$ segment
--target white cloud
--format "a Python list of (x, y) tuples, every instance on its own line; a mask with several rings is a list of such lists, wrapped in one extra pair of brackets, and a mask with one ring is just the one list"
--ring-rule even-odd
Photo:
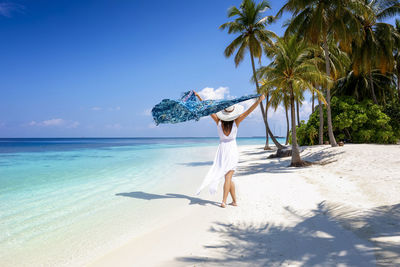
[[(246, 118), (249, 119), (256, 121), (262, 121), (261, 110), (259, 106), (257, 106), (255, 110)], [(238, 103), (244, 107), (244, 110), (246, 110), (252, 106), (256, 100), (257, 99), (250, 99), (248, 100), (240, 103)]]
[(59, 126), (64, 124), (66, 122), (62, 119), (58, 118), (54, 119), (51, 119), (42, 121), (41, 124), (44, 126)]
[(76, 128), (81, 124), (79, 122), (75, 121), (74, 122), (70, 122), (72, 123), (67, 126), (69, 128)]
[(108, 110), (111, 111), (118, 111), (122, 109), (118, 106), (116, 107), (109, 107)]
[(11, 17), (13, 12), (20, 12), (25, 8), (21, 5), (12, 3), (0, 3), (0, 15), (7, 17)]
[(148, 128), (153, 129), (157, 128), (156, 124), (154, 123), (150, 123), (149, 125), (148, 123)]
[(91, 110), (94, 111), (99, 111), (103, 109), (100, 107), (92, 107)]
[(143, 111), (142, 115), (145, 116), (151, 116), (152, 115), (151, 110), (153, 109), (147, 109)]
[[(286, 119), (285, 110), (281, 104), (277, 109), (275, 112), (273, 108), (268, 109), (268, 120), (275, 123), (279, 124), (286, 125)], [(312, 103), (308, 101), (303, 101), (303, 103), (300, 107), (300, 120), (302, 120), (307, 121), (311, 113), (312, 107)], [(291, 112), (289, 107), (288, 113), (289, 119), (290, 121)], [(297, 123), (297, 111), (296, 113), (296, 125)]]
[(268, 119), (275, 119), (277, 121), (285, 121), (286, 119), (285, 110), (283, 106), (281, 105), (279, 105), (275, 112), (274, 108), (270, 107), (268, 110)]
[(38, 121), (32, 121), (27, 125), (32, 126), (45, 126), (43, 127), (50, 126), (60, 126), (64, 124), (65, 122), (64, 120), (59, 118), (54, 118), (56, 119), (52, 119), (36, 122)]
[(312, 101), (303, 101), (303, 104), (300, 108), (300, 119), (303, 120), (307, 121), (309, 117), (312, 112)]
[[(205, 88), (198, 92), (201, 97), (205, 100), (213, 100), (228, 99), (232, 99), (237, 97), (230, 95), (230, 92), (228, 87), (223, 87), (221, 86), (216, 89), (208, 87)], [(248, 116), (248, 120), (249, 119), (256, 121), (262, 121), (261, 111), (259, 107), (258, 107)], [(244, 110), (246, 110), (254, 103), (255, 99), (251, 99), (240, 103), (239, 104), (244, 106)]]
[(228, 87), (219, 87), (216, 89), (208, 87), (207, 87), (198, 92), (198, 94), (205, 100), (218, 100), (226, 98), (230, 98), (229, 89)]
[(40, 121), (30, 121), (32, 122), (28, 123), (28, 126), (43, 127), (58, 127), (73, 128), (77, 128), (80, 124), (79, 122), (75, 121), (67, 121), (63, 119), (59, 118), (55, 118), (53, 119), (46, 120)]
[[(207, 87), (198, 92), (201, 97), (205, 100), (209, 100), (210, 99), (214, 100), (227, 99), (236, 98), (230, 95), (229, 88), (227, 87), (219, 87), (216, 89), (209, 87)], [(286, 118), (285, 111), (283, 106), (279, 106), (276, 111), (270, 107), (268, 111), (268, 120), (270, 124), (286, 125)], [(305, 100), (300, 108), (300, 119), (307, 121), (311, 113), (312, 105), (310, 101)], [(260, 123), (263, 121), (260, 107), (258, 107), (248, 116), (247, 120), (255, 121)], [(244, 106), (244, 110), (246, 110), (254, 103), (255, 99), (251, 99), (240, 103), (238, 103)], [(290, 109), (289, 111), (289, 120), (290, 118)], [(264, 108), (265, 106), (265, 100), (264, 102)]]

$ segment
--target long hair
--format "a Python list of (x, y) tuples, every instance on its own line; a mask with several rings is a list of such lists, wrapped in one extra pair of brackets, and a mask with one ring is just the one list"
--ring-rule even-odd
[(221, 120), (221, 125), (224, 132), (224, 133), (228, 133), (228, 136), (231, 132), (234, 120), (230, 121), (227, 121)]

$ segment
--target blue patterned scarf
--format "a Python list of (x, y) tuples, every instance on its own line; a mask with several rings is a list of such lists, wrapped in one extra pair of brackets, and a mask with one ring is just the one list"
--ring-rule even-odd
[(152, 111), (152, 115), (156, 125), (163, 123), (177, 123), (192, 120), (198, 121), (201, 117), (207, 116), (218, 112), (224, 109), (237, 103), (245, 101), (260, 96), (259, 94), (255, 94), (242, 97), (230, 100), (211, 100), (199, 101), (192, 90), (184, 93), (180, 100), (176, 100), (164, 99), (158, 104), (153, 107)]

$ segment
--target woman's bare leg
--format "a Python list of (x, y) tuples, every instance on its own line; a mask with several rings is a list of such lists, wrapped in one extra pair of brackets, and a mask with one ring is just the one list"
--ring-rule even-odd
[(223, 199), (221, 205), (223, 207), (225, 207), (225, 205), (231, 186), (231, 180), (233, 175), (233, 171), (229, 171), (225, 176), (225, 181), (223, 191)]
[(230, 203), (230, 205), (237, 206), (237, 202), (235, 189), (235, 185), (233, 181), (231, 181), (230, 193), (232, 198), (232, 203)]

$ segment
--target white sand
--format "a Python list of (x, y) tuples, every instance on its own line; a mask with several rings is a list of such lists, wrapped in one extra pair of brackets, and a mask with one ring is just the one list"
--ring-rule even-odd
[[(155, 226), (154, 230), (127, 243), (92, 263), (93, 266), (377, 266), (400, 266), (400, 145), (345, 145), (344, 147), (332, 148), (328, 146), (317, 146), (306, 148), (302, 153), (303, 158), (310, 161), (335, 161), (326, 165), (315, 165), (305, 168), (288, 168), (290, 158), (266, 160), (266, 156), (271, 154), (256, 146), (241, 146), (240, 164), (236, 176), (239, 207), (219, 208), (214, 201), (220, 201), (222, 190), (215, 196), (211, 196), (205, 191), (199, 197), (174, 199), (188, 204), (177, 212), (171, 213), (171, 217)], [(177, 194), (191, 195), (194, 186), (187, 185), (186, 191), (182, 188)], [(193, 167), (193, 172), (206, 171), (203, 167)], [(168, 199), (160, 199), (155, 201), (168, 201)]]

